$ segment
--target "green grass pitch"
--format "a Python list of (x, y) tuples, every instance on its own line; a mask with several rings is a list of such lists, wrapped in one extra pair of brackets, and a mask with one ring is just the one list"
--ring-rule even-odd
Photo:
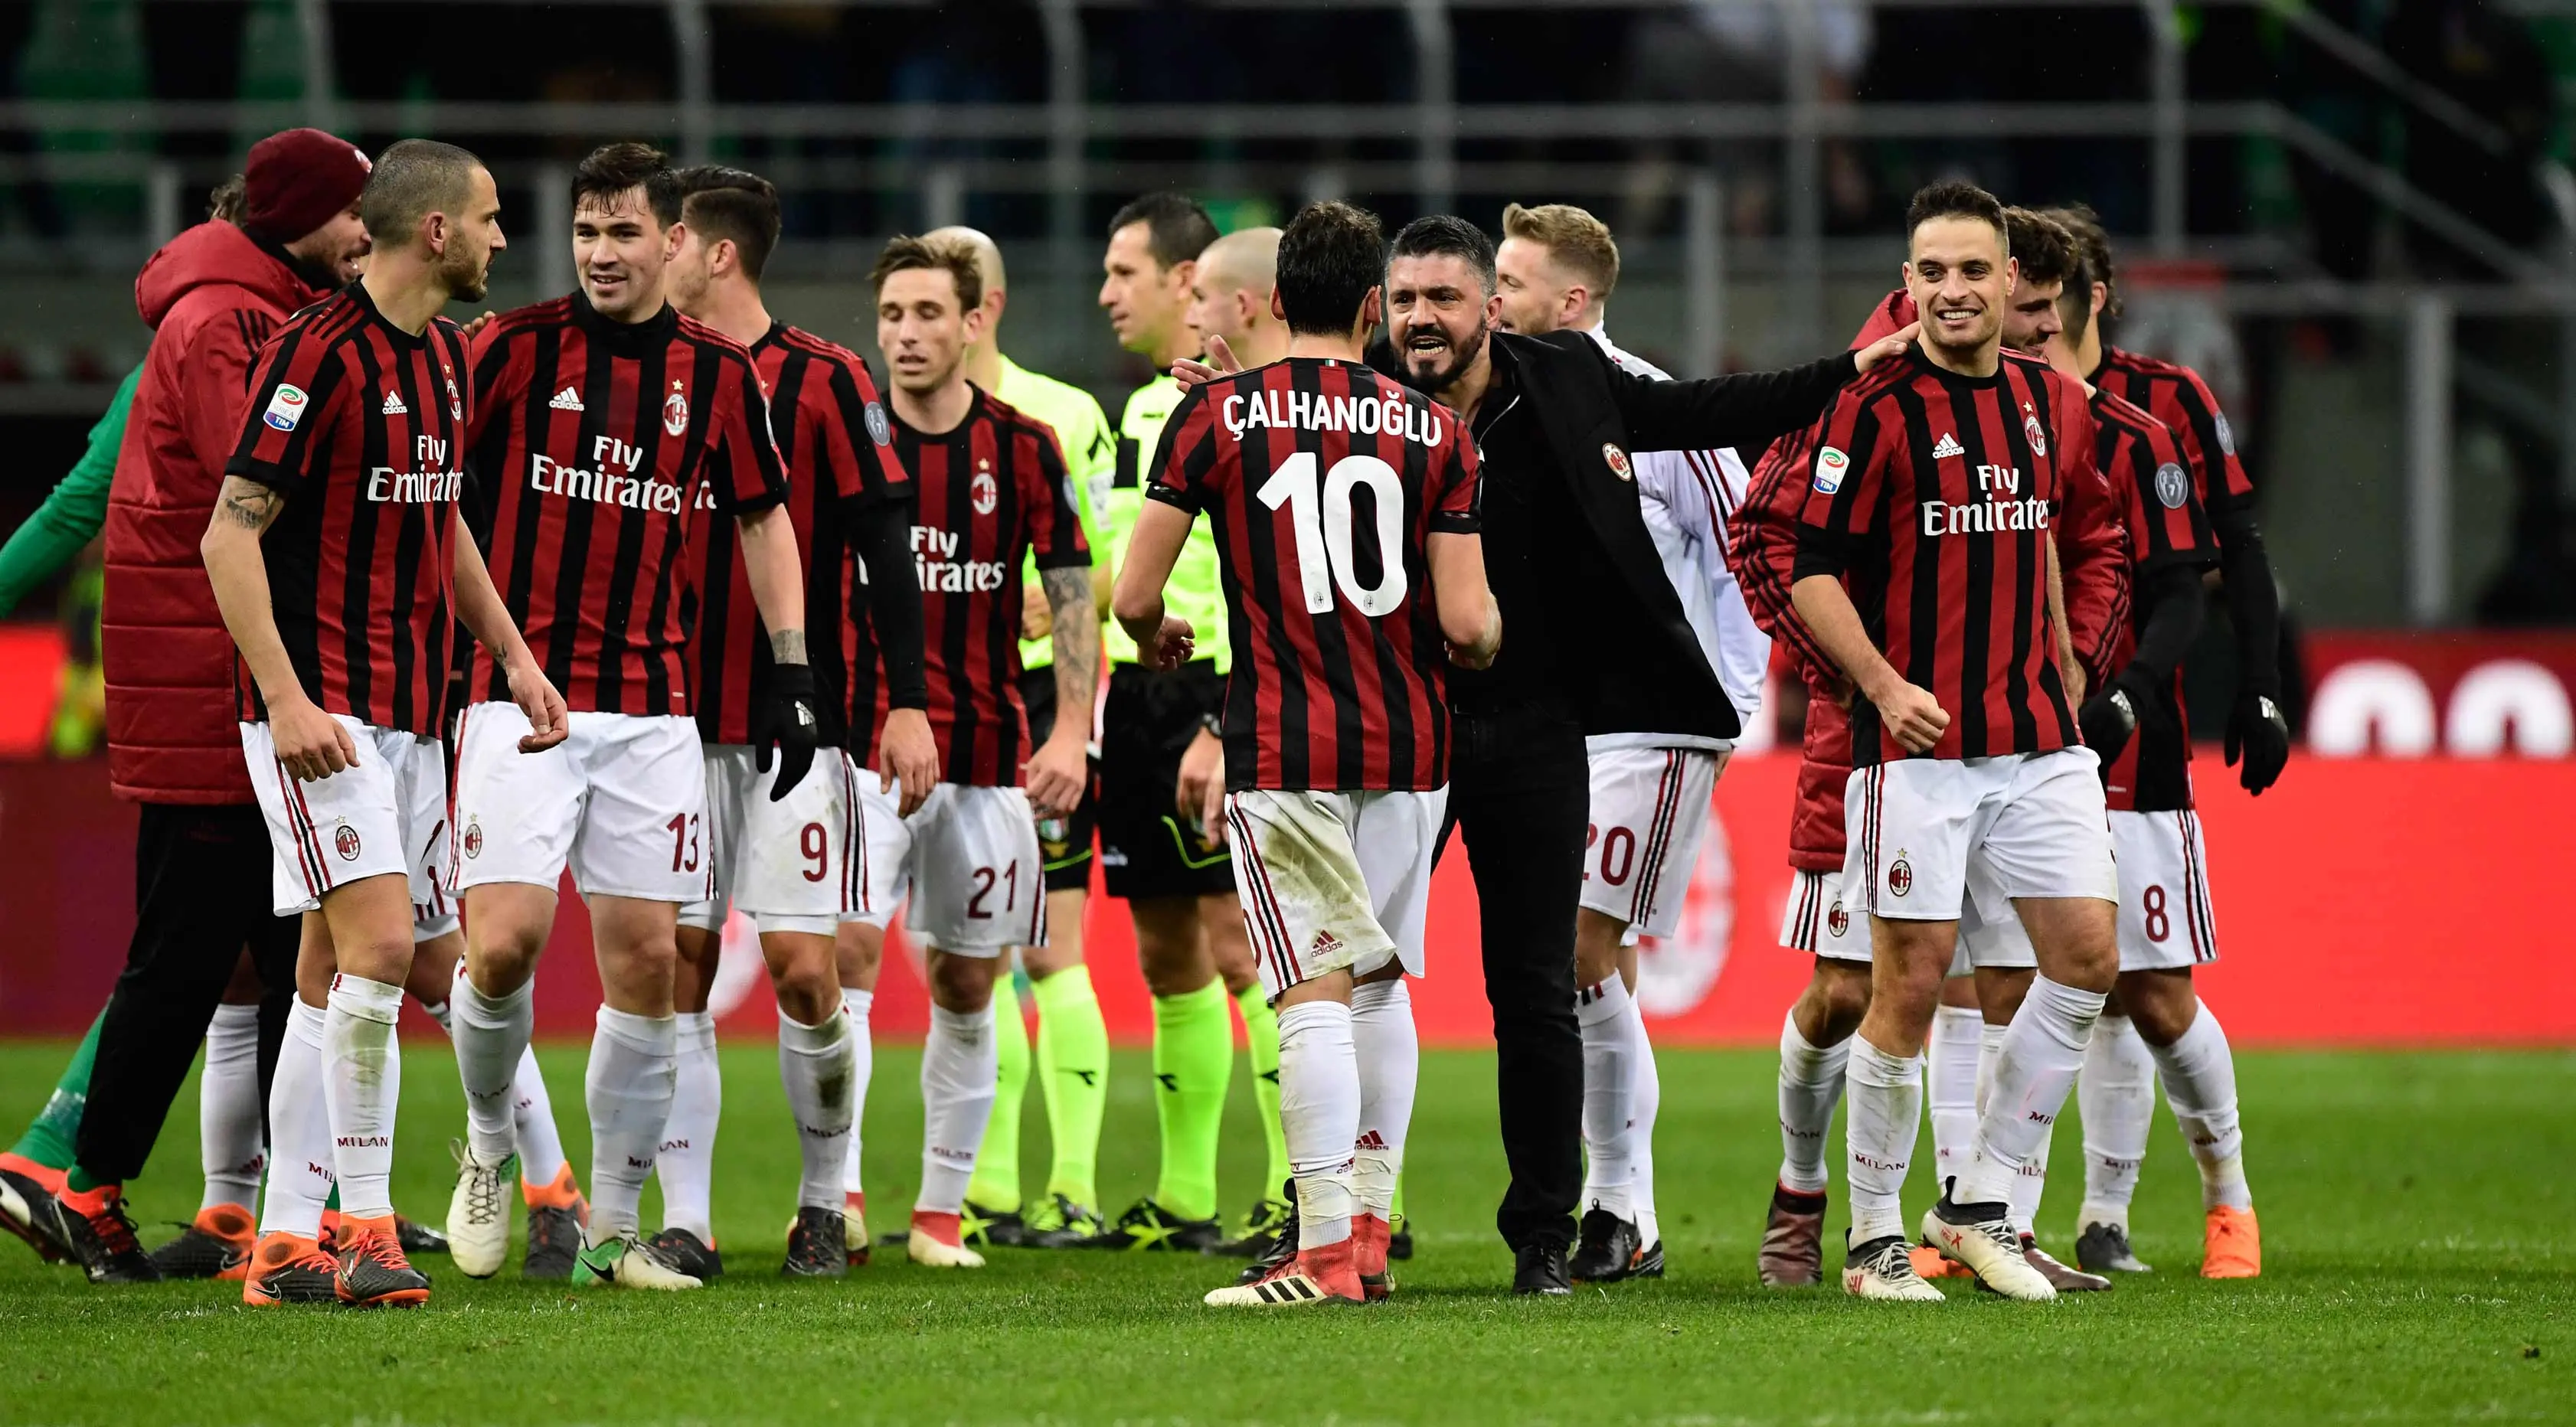
[[(794, 1188), (794, 1150), (769, 1047), (731, 1048), (715, 1208), (731, 1275), (697, 1295), (630, 1295), (464, 1278), (433, 1257), (434, 1304), (415, 1314), (243, 1308), (229, 1283), (101, 1289), (0, 1239), (0, 1423), (864, 1422), (1397, 1422), (1943, 1423), (2576, 1421), (2576, 1054), (2248, 1054), (2241, 1074), (2268, 1274), (2249, 1284), (2199, 1281), (2196, 1179), (2163, 1111), (2133, 1223), (2154, 1275), (2051, 1306), (2017, 1307), (1951, 1286), (1946, 1307), (1861, 1305), (1830, 1289), (1765, 1293), (1753, 1283), (1754, 1248), (1777, 1156), (1772, 1057), (1762, 1052), (1664, 1052), (1658, 1176), (1671, 1276), (1550, 1301), (1514, 1300), (1490, 1216), (1502, 1183), (1488, 1055), (1426, 1055), (1407, 1175), (1420, 1248), (1387, 1306), (1275, 1313), (1219, 1313), (1197, 1303), (1234, 1265), (1195, 1257), (1000, 1251), (982, 1274), (938, 1274), (886, 1255), (839, 1284), (784, 1283), (774, 1275)], [(444, 1045), (421, 1035), (409, 1042), (396, 1202), (422, 1218), (442, 1217), (461, 1098)], [(880, 1051), (866, 1129), (876, 1227), (895, 1225), (916, 1181), (919, 1117), (913, 1052)], [(1102, 1159), (1103, 1194), (1118, 1201), (1149, 1186), (1154, 1132), (1143, 1056), (1120, 1055)], [(195, 1208), (194, 1089), (182, 1097), (135, 1200), (152, 1242)], [(14, 1129), (45, 1097), (65, 1045), (0, 1044), (0, 1121)], [(1250, 1199), (1260, 1155), (1241, 1078), (1225, 1146), (1228, 1209)], [(2079, 1139), (2061, 1134), (2043, 1236), (2063, 1246), (2080, 1192)], [(579, 1167), (582, 1048), (557, 1046), (543, 1060)], [(1024, 1159), (1042, 1176), (1045, 1128), (1032, 1095)]]

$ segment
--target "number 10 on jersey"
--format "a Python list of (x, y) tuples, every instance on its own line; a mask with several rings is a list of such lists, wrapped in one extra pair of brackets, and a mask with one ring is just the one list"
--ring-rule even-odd
[[(1400, 556), (1401, 481), (1392, 466), (1376, 456), (1353, 454), (1336, 461), (1318, 485), (1316, 453), (1299, 451), (1282, 462), (1256, 494), (1273, 511), (1286, 504), (1295, 530), (1297, 558), (1306, 611), (1320, 615), (1335, 609), (1335, 589), (1365, 616), (1382, 617), (1400, 606), (1408, 593), (1408, 578)], [(1375, 587), (1360, 586), (1352, 547), (1353, 487), (1367, 485), (1373, 498), (1376, 546), (1383, 563)]]

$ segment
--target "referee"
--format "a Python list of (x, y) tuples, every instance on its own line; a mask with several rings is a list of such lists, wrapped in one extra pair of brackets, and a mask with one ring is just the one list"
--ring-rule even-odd
[(1492, 330), (1499, 310), (1493, 244), (1472, 222), (1443, 214), (1414, 221), (1395, 240), (1386, 287), (1390, 339), (1402, 376), (1466, 418), (1481, 455), (1485, 561), (1508, 635), (1490, 669), (1451, 673), (1455, 728), (1448, 817), (1461, 831), (1478, 888), (1485, 986), (1494, 1017), (1502, 1137), (1512, 1176), (1496, 1225), (1516, 1254), (1515, 1293), (1568, 1294), (1566, 1259), (1580, 1192), (1581, 1043), (1575, 1012), (1574, 938), (1590, 791), (1585, 736), (1639, 730), (1735, 738), (1737, 714), (1705, 658), (1644, 524), (1627, 451), (1757, 447), (1817, 416), (1847, 380), (1905, 344), (1897, 339), (1781, 372), (1663, 383), (1625, 373), (1582, 331), (1526, 336)]

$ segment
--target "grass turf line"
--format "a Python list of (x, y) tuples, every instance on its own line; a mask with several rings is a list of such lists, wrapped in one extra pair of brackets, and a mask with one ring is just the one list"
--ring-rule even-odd
[[(2253, 1180), (2266, 1233), (2266, 1277), (2250, 1284), (2199, 1281), (2197, 1179), (2162, 1109), (2133, 1222), (2138, 1251), (2160, 1271), (2050, 1308), (2007, 1305), (1950, 1285), (1947, 1307), (1858, 1305), (1830, 1289), (1763, 1293), (1751, 1275), (1765, 1197), (1778, 1160), (1771, 1055), (1665, 1050), (1657, 1180), (1672, 1276), (1544, 1302), (1507, 1297), (1509, 1259), (1489, 1229), (1502, 1178), (1489, 1055), (1426, 1054), (1407, 1177), (1420, 1248), (1393, 1303), (1371, 1309), (1225, 1313), (1196, 1302), (1235, 1265), (1191, 1256), (999, 1251), (985, 1272), (941, 1275), (887, 1253), (840, 1284), (784, 1283), (774, 1276), (795, 1181), (795, 1147), (768, 1045), (729, 1047), (714, 1210), (730, 1276), (698, 1295), (614, 1294), (464, 1277), (433, 1256), (434, 1303), (415, 1314), (240, 1308), (236, 1284), (97, 1288), (0, 1240), (0, 1423), (736, 1421), (821, 1416), (837, 1421), (1662, 1421), (1707, 1423), (2568, 1421), (2576, 1415), (2576, 1259), (2564, 1237), (2576, 1214), (2576, 1054), (2246, 1054), (2241, 1065)], [(461, 1094), (444, 1044), (411, 1036), (394, 1197), (409, 1214), (440, 1219), (452, 1179), (443, 1141), (461, 1130)], [(873, 1224), (897, 1225), (918, 1179), (917, 1055), (880, 1049), (866, 1128)], [(1100, 1163), (1107, 1211), (1151, 1185), (1154, 1131), (1144, 1056), (1119, 1054)], [(182, 1095), (134, 1200), (149, 1243), (195, 1209), (194, 1087)], [(18, 1126), (46, 1096), (66, 1043), (0, 1043), (0, 1124)], [(1238, 1072), (1223, 1161), (1229, 1213), (1250, 1202), (1261, 1161), (1247, 1086)], [(2065, 1251), (2081, 1186), (2080, 1138), (2070, 1124), (2058, 1141), (2042, 1239)], [(576, 1167), (587, 1163), (579, 1046), (541, 1052)], [(1023, 1131), (1031, 1188), (1045, 1173), (1043, 1111), (1032, 1094)], [(1838, 1176), (1831, 1237), (1846, 1223)]]

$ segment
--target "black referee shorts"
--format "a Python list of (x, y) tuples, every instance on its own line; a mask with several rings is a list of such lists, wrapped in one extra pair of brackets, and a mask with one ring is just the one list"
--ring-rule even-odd
[[(1082, 800), (1070, 816), (1060, 819), (1039, 817), (1037, 824), (1042, 852), (1044, 886), (1049, 892), (1087, 889), (1094, 859), (1094, 838), (1097, 812), (1098, 770), (1095, 766)], [(1057, 690), (1052, 666), (1024, 670), (1020, 676), (1022, 696), (1026, 708), (1033, 748), (1049, 737), (1057, 717)]]
[(1129, 664), (1114, 665), (1102, 720), (1099, 829), (1108, 895), (1135, 899), (1231, 892), (1235, 886), (1230, 852), (1205, 842), (1194, 823), (1182, 821), (1176, 810), (1178, 763), (1211, 714), (1221, 711), (1227, 682), (1210, 661), (1196, 661), (1175, 670), (1160, 671)]

